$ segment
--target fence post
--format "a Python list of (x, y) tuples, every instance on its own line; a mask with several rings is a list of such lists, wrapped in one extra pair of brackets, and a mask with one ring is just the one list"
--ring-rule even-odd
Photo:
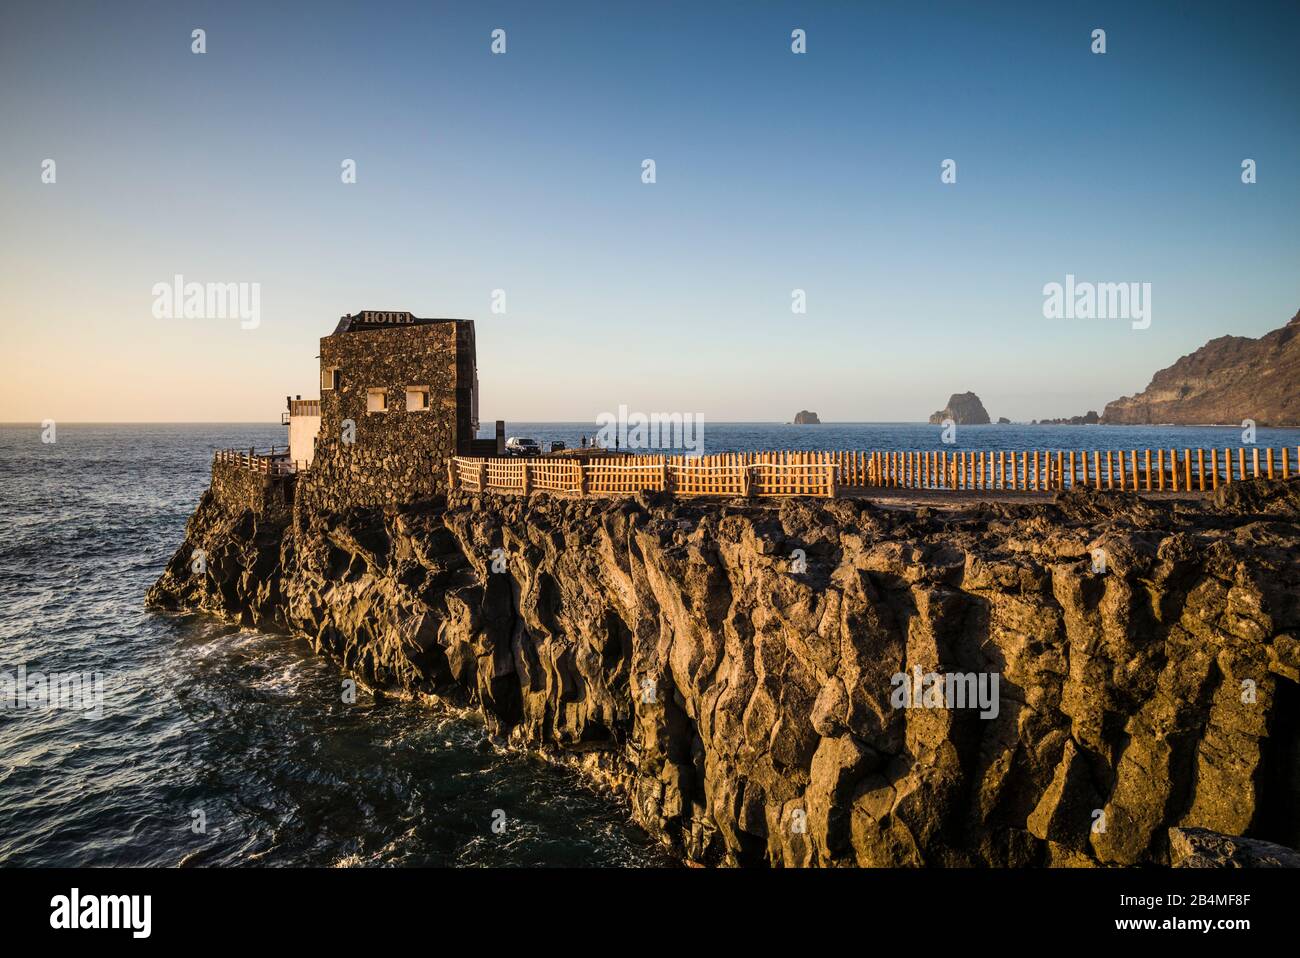
[(834, 463), (827, 463), (825, 467), (826, 471), (826, 480), (827, 496), (834, 499), (837, 495), (836, 472)]
[(455, 456), (448, 459), (448, 485), (450, 490), (455, 491), (458, 487), (458, 475), (457, 460)]
[(487, 484), (487, 465), (486, 460), (479, 462), (478, 477), (479, 492), (486, 492), (488, 487)]
[(522, 463), (521, 490), (522, 494), (526, 496), (530, 493), (531, 477), (531, 467), (529, 462), (525, 461)]

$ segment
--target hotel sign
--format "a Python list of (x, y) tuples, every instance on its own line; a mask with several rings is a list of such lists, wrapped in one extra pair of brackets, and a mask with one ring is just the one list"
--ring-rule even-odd
[(360, 323), (366, 325), (390, 325), (411, 324), (415, 323), (415, 318), (411, 312), (385, 311), (363, 311), (355, 320)]
[(350, 331), (364, 331), (409, 326), (420, 326), (451, 322), (451, 320), (415, 317), (410, 311), (388, 311), (367, 310), (342, 316), (334, 333), (342, 333)]

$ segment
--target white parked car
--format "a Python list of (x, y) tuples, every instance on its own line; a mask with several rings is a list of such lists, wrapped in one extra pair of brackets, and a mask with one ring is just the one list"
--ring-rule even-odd
[(506, 440), (505, 448), (508, 455), (517, 456), (539, 456), (541, 452), (540, 446), (534, 439), (521, 437), (511, 437)]

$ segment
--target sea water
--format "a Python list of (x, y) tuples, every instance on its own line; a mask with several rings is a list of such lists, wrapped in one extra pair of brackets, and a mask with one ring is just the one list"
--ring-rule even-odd
[[(0, 426), (0, 671), (102, 677), (102, 708), (0, 708), (0, 865), (662, 865), (670, 859), (628, 819), (626, 807), (589, 789), (577, 775), (516, 752), (497, 752), (474, 720), (401, 701), (343, 703), (340, 670), (297, 638), (233, 626), (199, 615), (146, 611), (143, 597), (183, 539), (185, 525), (207, 484), (214, 449), (284, 446), (287, 431), (280, 425), (58, 425), (52, 444), (38, 424)], [(940, 427), (921, 424), (718, 424), (705, 425), (705, 453), (770, 449), (1097, 449), (1235, 447), (1241, 444), (1240, 428), (1009, 426), (957, 427), (954, 446), (943, 444)], [(581, 423), (509, 423), (507, 433), (575, 446), (596, 427)], [(1300, 445), (1300, 431), (1259, 429), (1259, 446)]]

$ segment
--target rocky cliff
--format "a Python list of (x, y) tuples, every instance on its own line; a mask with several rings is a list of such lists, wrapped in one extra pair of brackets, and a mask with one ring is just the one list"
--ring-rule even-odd
[(1171, 861), (1170, 829), (1185, 827), (1300, 845), (1300, 484), (1257, 481), (1224, 487), (1212, 508), (1080, 489), (1040, 504), (885, 509), (862, 500), (788, 501), (779, 504), (495, 497), (454, 492), (444, 501), (331, 513), (259, 508), (214, 488), (201, 502), (182, 546), (148, 596), (155, 607), (201, 609), (295, 632), (376, 687), (428, 693), (480, 711), (496, 738), (542, 750), (624, 791), (637, 820), (690, 859), (706, 863), (897, 866), (1130, 864)]
[(816, 412), (805, 410), (801, 410), (794, 416), (793, 424), (821, 424)]
[(990, 418), (978, 396), (971, 391), (961, 394), (952, 394), (945, 408), (934, 413), (929, 418), (929, 424), (941, 424), (950, 418), (956, 425), (981, 424), (990, 424)]
[(1248, 418), (1261, 426), (1300, 427), (1300, 312), (1285, 326), (1257, 339), (1234, 336), (1218, 337), (1154, 375), (1146, 390), (1134, 396), (1121, 398), (1106, 405), (1101, 421), (1107, 423), (1130, 424), (1168, 423), (1183, 424), (1237, 424)]

